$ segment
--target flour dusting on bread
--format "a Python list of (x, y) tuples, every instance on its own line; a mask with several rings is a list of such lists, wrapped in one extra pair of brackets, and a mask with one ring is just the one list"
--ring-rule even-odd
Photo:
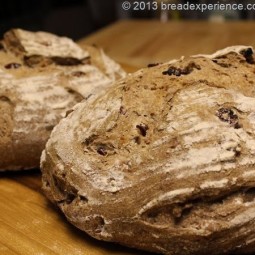
[(217, 52), (211, 55), (201, 55), (186, 57), (140, 70), (115, 83), (113, 87), (104, 94), (96, 98), (92, 97), (74, 107), (72, 112), (55, 127), (47, 144), (41, 163), (43, 175), (43, 189), (50, 200), (57, 204), (70, 222), (97, 239), (116, 242), (139, 249), (171, 255), (186, 255), (244, 253), (248, 251), (255, 251), (255, 192), (254, 168), (255, 144), (254, 116), (255, 110), (255, 66), (253, 50), (250, 46), (234, 46)]
[(12, 115), (3, 114), (0, 125), (0, 133), (8, 129), (10, 133), (8, 140), (0, 138), (0, 153), (4, 157), (0, 156), (0, 171), (29, 169), (39, 167), (39, 161), (40, 155), (52, 130), (61, 118), (65, 117), (67, 112), (77, 103), (90, 97), (96, 97), (105, 92), (115, 80), (125, 77), (125, 73), (119, 65), (105, 55), (102, 49), (97, 47), (89, 46), (82, 48), (70, 39), (44, 32), (32, 32), (19, 29), (14, 29), (5, 33), (2, 43), (3, 47), (0, 51), (0, 100), (4, 101), (3, 107), (0, 111), (3, 112), (7, 104), (11, 109)]

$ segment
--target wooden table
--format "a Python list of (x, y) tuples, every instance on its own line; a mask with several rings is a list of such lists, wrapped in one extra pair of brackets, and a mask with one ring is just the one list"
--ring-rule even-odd
[(125, 21), (119, 22), (80, 41), (81, 45), (84, 43), (94, 43), (103, 47), (109, 55), (117, 61), (128, 66), (143, 67), (152, 62), (164, 62), (174, 58), (178, 58), (181, 56), (187, 56), (202, 53), (211, 53), (221, 48), (233, 45), (251, 45), (255, 46), (255, 22), (242, 22), (220, 23), (197, 21), (160, 23), (157, 21), (143, 21)]
[[(70, 255), (144, 255), (149, 253), (128, 249), (115, 244), (106, 243), (94, 240), (68, 223), (58, 209), (48, 202), (41, 192), (41, 187), (40, 174), (39, 170), (16, 173), (4, 173), (0, 174), (0, 255), (12, 255), (16, 254), (29, 255), (49, 255), (53, 254)], [(235, 44), (244, 44), (255, 45), (254, 23), (236, 23), (216, 24), (200, 22), (176, 23), (171, 23), (161, 24), (156, 21), (124, 21), (119, 22), (80, 41), (80, 44), (87, 43), (95, 43), (105, 48), (106, 52), (113, 58), (122, 63), (124, 68), (129, 71), (133, 71), (140, 67), (145, 66), (151, 62), (160, 62), (186, 55), (201, 53), (210, 53), (219, 48)]]

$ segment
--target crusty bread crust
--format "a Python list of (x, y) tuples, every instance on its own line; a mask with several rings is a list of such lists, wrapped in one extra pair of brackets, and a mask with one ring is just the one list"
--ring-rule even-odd
[(125, 76), (125, 73), (120, 66), (106, 56), (100, 48), (95, 48), (91, 46), (84, 46), (88, 49), (82, 49), (70, 39), (43, 32), (37, 32), (35, 33), (18, 29), (8, 31), (4, 36), (4, 40), (1, 42), (2, 48), (0, 52), (0, 164), (0, 171), (27, 169), (39, 167), (40, 156), (43, 149), (53, 127), (57, 124), (60, 119), (66, 115), (66, 111), (70, 109), (77, 103), (86, 98), (104, 93), (105, 89), (110, 86), (113, 81)]
[(242, 46), (229, 48), (212, 55), (185, 58), (141, 70), (116, 83), (106, 94), (81, 103), (74, 107), (74, 111), (59, 123), (54, 129), (42, 155), (41, 164), (43, 175), (43, 188), (49, 199), (58, 205), (70, 222), (97, 239), (116, 242), (129, 246), (160, 253), (169, 254), (193, 255), (255, 252), (255, 197), (254, 193), (255, 181), (254, 160), (255, 152), (255, 84), (253, 52), (250, 47)]

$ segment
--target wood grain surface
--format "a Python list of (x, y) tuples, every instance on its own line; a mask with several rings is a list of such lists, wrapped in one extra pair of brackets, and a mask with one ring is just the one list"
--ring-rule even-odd
[(58, 254), (65, 255), (111, 255), (122, 255), (148, 254), (122, 247), (120, 245), (102, 242), (93, 239), (68, 223), (57, 207), (53, 206), (43, 195), (41, 189), (41, 175), (39, 170), (29, 171), (17, 173), (8, 173), (0, 174), (0, 255), (6, 255), (11, 254), (38, 255)]
[[(133, 250), (118, 245), (98, 241), (91, 238), (68, 223), (60, 211), (45, 198), (41, 190), (41, 175), (39, 170), (7, 173), (0, 174), (0, 255), (12, 255), (16, 254), (29, 255), (49, 255), (53, 254), (70, 255), (143, 255), (150, 253)], [(160, 62), (186, 55), (201, 53), (210, 53), (219, 48), (235, 44), (244, 44), (255, 45), (254, 23), (238, 23), (215, 24), (203, 22), (171, 23), (162, 24), (156, 21), (123, 21), (115, 24), (88, 37), (81, 40), (79, 44), (88, 43), (95, 43), (103, 47), (110, 56), (121, 63), (126, 70), (130, 72), (151, 62)]]
[[(146, 255), (151, 253), (139, 251), (121, 246), (117, 244), (108, 243), (96, 240), (86, 234), (73, 226), (68, 222), (58, 208), (49, 202), (44, 195), (41, 188), (41, 174), (39, 169), (29, 171), (0, 173), (0, 255)], [(138, 68), (122, 65), (128, 71), (133, 71)]]
[(255, 46), (255, 22), (235, 22), (217, 23), (200, 21), (176, 22), (161, 23), (158, 21), (143, 21), (125, 21), (119, 22), (107, 28), (84, 39), (80, 40), (81, 45), (84, 43), (94, 43), (103, 47), (110, 56), (119, 62), (131, 66), (144, 67), (153, 62), (164, 62), (174, 58), (180, 58), (180, 56), (187, 56), (202, 53), (211, 53), (221, 48), (233, 45), (250, 45)]

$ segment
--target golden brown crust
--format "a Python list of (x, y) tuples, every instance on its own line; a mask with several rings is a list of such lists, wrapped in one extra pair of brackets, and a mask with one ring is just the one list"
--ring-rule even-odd
[[(1, 44), (3, 46), (0, 50), (0, 112), (2, 113), (0, 117), (0, 171), (26, 169), (39, 167), (39, 163), (40, 155), (53, 128), (72, 106), (92, 95), (99, 95), (117, 79), (126, 75), (119, 65), (112, 61), (112, 66), (103, 59), (105, 55), (101, 49), (96, 49), (91, 53), (81, 48), (70, 39), (61, 37), (43, 32), (37, 32), (35, 33), (18, 29), (8, 31), (4, 36), (4, 39)], [(100, 67), (106, 65), (108, 73)], [(91, 61), (96, 62), (91, 65)]]
[(60, 122), (53, 131), (41, 159), (41, 166), (43, 174), (43, 187), (47, 196), (60, 207), (70, 222), (97, 239), (116, 242), (129, 246), (160, 253), (189, 255), (238, 253), (255, 251), (255, 198), (254, 194), (255, 136), (255, 105), (254, 76), (255, 68), (251, 47), (233, 47), (216, 55), (191, 57), (141, 70), (116, 83), (106, 94), (79, 104), (75, 107), (73, 112)]

